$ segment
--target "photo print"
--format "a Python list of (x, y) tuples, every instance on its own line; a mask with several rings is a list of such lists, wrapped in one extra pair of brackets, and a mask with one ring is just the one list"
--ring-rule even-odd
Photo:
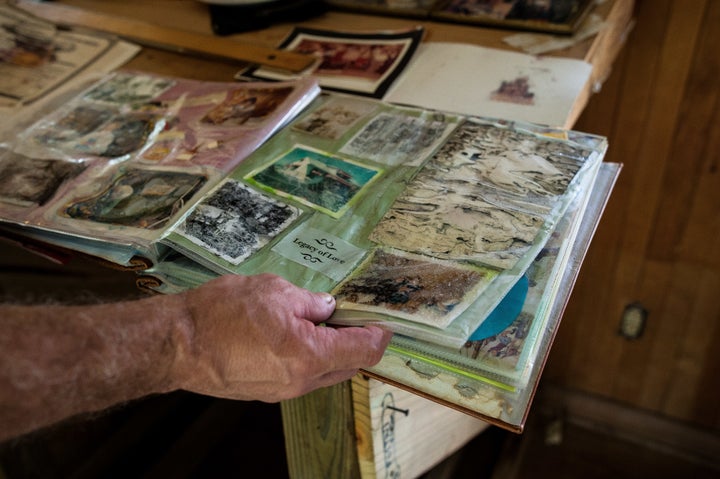
[(83, 97), (86, 100), (96, 102), (119, 104), (144, 104), (152, 101), (158, 96), (176, 84), (172, 79), (127, 72), (117, 72), (111, 76), (105, 81), (89, 90)]
[(205, 176), (179, 172), (132, 169), (110, 180), (101, 192), (88, 198), (74, 201), (65, 208), (62, 213), (65, 217), (102, 223), (154, 230), (165, 226), (174, 215), (197, 193), (207, 180)]
[(185, 237), (223, 259), (235, 265), (239, 264), (253, 253), (261, 248), (283, 231), (300, 216), (301, 210), (293, 206), (282, 203), (237, 181), (228, 180), (190, 213), (177, 231)]
[(530, 314), (522, 311), (517, 317), (507, 328), (495, 335), (479, 340), (469, 341), (459, 350), (460, 354), (475, 360), (481, 360), (485, 363), (503, 367), (513, 370), (518, 363), (534, 317)]
[(60, 160), (33, 159), (13, 152), (6, 152), (0, 159), (0, 201), (21, 206), (27, 206), (37, 207), (43, 205), (56, 194), (59, 187), (65, 182), (79, 175), (85, 168), (85, 164)]
[(535, 134), (514, 128), (512, 124), (501, 126), (486, 122), (469, 120), (464, 123), (434, 157), (428, 167), (442, 170), (451, 169), (449, 179), (467, 178), (505, 194), (525, 199), (533, 203), (542, 203), (542, 199), (547, 199), (550, 207), (555, 198), (564, 194), (570, 183), (583, 166), (590, 152), (585, 148), (539, 134)]
[(257, 172), (249, 174), (246, 179), (276, 194), (292, 198), (336, 218), (340, 217), (349, 207), (351, 203), (359, 194), (381, 171), (376, 169), (299, 146), (277, 159), (269, 165)]
[(137, 151), (145, 145), (154, 129), (157, 121), (154, 115), (140, 112), (136, 113), (123, 113), (112, 107), (88, 104), (79, 104), (57, 120), (51, 119), (36, 126), (31, 133), (33, 140), (38, 144), (64, 153), (72, 157), (80, 157), (93, 156), (111, 158), (121, 157)]
[[(378, 98), (382, 97), (405, 67), (421, 40), (425, 31), (420, 27), (396, 32), (362, 33), (340, 32), (299, 27), (295, 27), (288, 37), (280, 44), (281, 49), (294, 52), (313, 55), (319, 59), (305, 74), (317, 78), (321, 87), (330, 90)], [(263, 79), (286, 80), (293, 78), (293, 75), (274, 69), (260, 67), (243, 72), (240, 76)]]
[(453, 135), (439, 152), (429, 161), (398, 198), (370, 235), (370, 239), (381, 244), (441, 258), (475, 261), (498, 268), (510, 269), (531, 246), (556, 201), (564, 192), (581, 167), (588, 152), (571, 145), (508, 128), (466, 121)]
[(298, 131), (316, 136), (335, 140), (340, 138), (360, 120), (365, 117), (375, 109), (374, 105), (370, 104), (366, 101), (345, 97), (333, 97), (320, 107), (310, 113), (303, 118), (293, 124), (292, 129)]
[(238, 126), (243, 125), (250, 121), (258, 123), (271, 114), (284, 102), (293, 90), (291, 86), (279, 88), (239, 88), (228, 93), (224, 101), (212, 109), (201, 119), (199, 123), (215, 126)]
[(333, 290), (339, 308), (380, 313), (440, 328), (446, 327), (473, 302), (497, 275), (497, 271), (397, 251), (378, 249), (347, 279)]
[(436, 148), (449, 130), (449, 123), (440, 115), (427, 118), (383, 113), (377, 115), (345, 145), (340, 149), (341, 153), (355, 156), (387, 165), (418, 165)]

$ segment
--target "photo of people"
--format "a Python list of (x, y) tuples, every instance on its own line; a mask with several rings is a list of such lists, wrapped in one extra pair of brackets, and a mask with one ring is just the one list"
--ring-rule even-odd
[[(313, 55), (318, 58), (317, 63), (302, 74), (318, 78), (320, 86), (330, 90), (381, 98), (406, 66), (422, 38), (424, 30), (420, 27), (394, 32), (365, 34), (361, 33), (345, 33), (300, 27), (296, 27), (286, 39), (280, 47), (285, 50), (305, 54)], [(262, 79), (287, 80), (295, 76), (275, 69), (261, 67), (242, 72), (240, 76)]]
[(316, 55), (322, 59), (316, 70), (317, 74), (332, 75), (344, 75), (365, 77), (376, 80), (384, 75), (401, 54), (405, 45), (397, 44), (385, 44), (338, 42), (325, 42), (310, 40), (303, 40), (294, 48), (296, 52)]

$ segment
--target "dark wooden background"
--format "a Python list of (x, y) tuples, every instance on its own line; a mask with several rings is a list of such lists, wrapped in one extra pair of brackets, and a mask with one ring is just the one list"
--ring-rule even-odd
[[(636, 24), (601, 91), (593, 97), (575, 128), (608, 136), (610, 145), (607, 160), (625, 165), (582, 269), (555, 343), (542, 381), (600, 396), (717, 431), (720, 427), (720, 298), (720, 82), (720, 2), (715, 0), (641, 0), (636, 3)], [(649, 311), (643, 336), (630, 341), (617, 334), (624, 306), (637, 301)]]

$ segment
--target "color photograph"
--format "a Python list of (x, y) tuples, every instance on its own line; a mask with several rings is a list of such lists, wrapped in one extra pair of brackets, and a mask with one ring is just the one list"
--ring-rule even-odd
[(380, 172), (379, 170), (301, 147), (295, 147), (294, 149), (277, 159), (271, 164), (257, 173), (252, 173), (245, 178), (277, 194), (287, 196), (335, 217), (340, 217), (348, 208), (351, 202)]

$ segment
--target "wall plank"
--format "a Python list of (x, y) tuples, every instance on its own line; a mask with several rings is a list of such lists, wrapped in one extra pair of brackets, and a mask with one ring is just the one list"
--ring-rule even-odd
[[(543, 380), (585, 392), (593, 393), (678, 419), (720, 429), (720, 415), (707, 400), (720, 401), (719, 361), (713, 352), (720, 337), (720, 308), (717, 295), (720, 290), (720, 79), (720, 55), (716, 54), (720, 39), (720, 1), (641, 0), (636, 3), (636, 25), (603, 90), (593, 97), (575, 128), (608, 136), (610, 145), (606, 160), (625, 164), (619, 180), (580, 275), (548, 363)], [(649, 310), (647, 327), (641, 339), (630, 341), (616, 334), (624, 306), (637, 300)]]

